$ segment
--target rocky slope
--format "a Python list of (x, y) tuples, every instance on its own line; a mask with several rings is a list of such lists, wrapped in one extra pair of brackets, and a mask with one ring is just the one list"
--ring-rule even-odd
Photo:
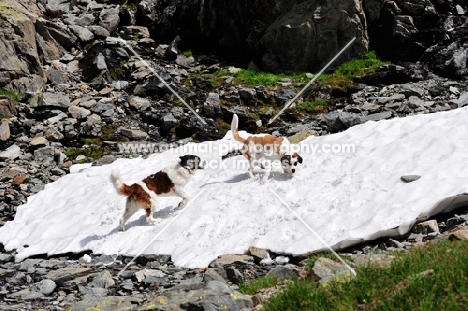
[[(67, 173), (72, 163), (91, 161), (96, 165), (103, 165), (117, 158), (144, 155), (145, 151), (130, 154), (119, 150), (118, 142), (171, 142), (182, 144), (192, 139), (203, 140), (220, 138), (227, 129), (233, 113), (237, 113), (249, 132), (268, 132), (289, 136), (295, 142), (309, 135), (326, 135), (363, 122), (454, 109), (468, 104), (466, 76), (466, 3), (462, 1), (344, 1), (198, 1), (143, 1), (139, 2), (53, 1), (0, 0), (0, 87), (14, 91), (20, 96), (16, 103), (10, 96), (0, 96), (0, 225), (14, 217), (16, 207), (24, 203), (28, 197)], [(116, 275), (131, 258), (120, 256), (79, 255), (67, 254), (58, 258), (34, 258), (15, 264), (11, 253), (0, 253), (0, 310), (63, 310), (70, 307), (77, 310), (93, 307), (156, 309), (252, 309), (263, 297), (247, 297), (235, 291), (240, 280), (247, 280), (270, 273), (286, 278), (296, 278), (308, 273), (300, 264), (301, 258), (289, 258), (289, 265), (283, 266), (285, 259), (277, 254), (269, 254), (278, 261), (259, 264), (269, 251), (252, 249), (251, 256), (235, 256), (213, 263), (208, 270), (184, 270), (173, 266), (167, 257), (142, 257), (122, 275)], [(265, 127), (268, 120), (300, 90), (288, 78), (271, 87), (241, 85), (235, 82), (233, 64), (256, 65), (271, 70), (311, 70), (327, 61), (329, 56), (356, 35), (357, 43), (342, 60), (352, 58), (371, 47), (386, 53), (389, 58), (406, 62), (382, 67), (374, 75), (360, 78), (356, 87), (345, 92), (327, 87), (312, 87), (297, 102), (326, 98), (333, 104), (320, 112), (309, 114), (290, 108), (273, 126)], [(450, 236), (455, 226), (464, 229), (465, 216), (439, 221), (440, 233), (413, 235), (402, 241), (386, 240), (380, 247), (388, 250), (408, 248), (415, 244)], [(154, 74), (153, 70), (207, 121), (205, 126), (168, 89)], [(216, 51), (218, 55), (195, 53), (195, 57), (180, 52), (190, 49), (196, 52)], [(349, 251), (359, 254), (367, 253), (377, 244)], [(227, 71), (214, 82), (213, 77), (221, 68)]]

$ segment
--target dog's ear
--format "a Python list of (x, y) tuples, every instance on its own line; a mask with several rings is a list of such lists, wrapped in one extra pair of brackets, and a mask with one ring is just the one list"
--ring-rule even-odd
[(299, 163), (302, 164), (303, 163), (303, 159), (299, 154), (295, 153), (295, 155), (297, 158)]
[(280, 160), (282, 165), (283, 166), (287, 165), (291, 165), (291, 156), (289, 155), (283, 155)]

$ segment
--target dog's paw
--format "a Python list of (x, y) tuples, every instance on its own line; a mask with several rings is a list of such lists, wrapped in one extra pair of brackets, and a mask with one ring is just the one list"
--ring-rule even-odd
[(187, 204), (187, 202), (183, 201), (182, 201), (178, 204), (177, 209), (181, 209), (185, 207)]
[(123, 226), (119, 226), (119, 230), (123, 232), (125, 232), (125, 227)]
[(157, 224), (161, 222), (162, 220), (161, 218), (157, 218), (157, 219), (150, 217), (152, 218), (147, 218), (147, 223), (152, 224)]

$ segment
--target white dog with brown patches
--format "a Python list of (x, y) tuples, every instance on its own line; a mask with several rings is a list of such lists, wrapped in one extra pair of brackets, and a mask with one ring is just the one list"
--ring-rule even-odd
[(125, 231), (125, 224), (134, 213), (141, 209), (146, 210), (146, 221), (151, 224), (161, 221), (153, 218), (153, 212), (157, 206), (157, 200), (158, 196), (177, 196), (183, 198), (178, 206), (179, 210), (187, 204), (189, 198), (188, 194), (183, 189), (197, 169), (203, 169), (203, 164), (198, 156), (190, 155), (185, 155), (180, 157), (180, 161), (154, 174), (150, 175), (141, 181), (130, 185), (123, 183), (120, 174), (117, 170), (112, 171), (111, 180), (118, 193), (127, 196), (125, 211), (119, 222), (120, 231)]
[(253, 169), (255, 166), (259, 166), (265, 169), (265, 175), (263, 176), (262, 183), (266, 183), (272, 168), (273, 162), (280, 162), (283, 171), (292, 177), (296, 170), (297, 164), (303, 162), (302, 157), (295, 152), (292, 152), (291, 144), (286, 137), (278, 137), (267, 134), (251, 134), (246, 138), (241, 137), (238, 132), (238, 116), (234, 113), (231, 125), (231, 131), (235, 140), (243, 143), (242, 153), (250, 163), (248, 173), (250, 178), (253, 178)]

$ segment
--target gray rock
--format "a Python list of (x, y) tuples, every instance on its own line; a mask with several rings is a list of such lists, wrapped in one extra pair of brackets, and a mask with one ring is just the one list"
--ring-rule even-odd
[(56, 142), (60, 141), (64, 139), (64, 135), (56, 128), (54, 127), (50, 127), (45, 131), (44, 136), (48, 141)]
[(420, 234), (439, 233), (439, 230), (438, 225), (436, 220), (427, 220), (429, 221), (422, 222), (420, 223), (415, 225), (412, 230), (413, 233)]
[(56, 85), (68, 83), (68, 79), (66, 75), (59, 70), (53, 69), (49, 70), (48, 70), (46, 74), (49, 82)]
[(230, 254), (232, 255), (224, 255), (220, 256), (209, 265), (209, 267), (218, 268), (222, 268), (225, 266), (236, 264), (241, 264), (248, 265), (253, 264), (254, 260), (255, 259), (251, 256), (247, 255), (240, 254), (242, 255), (234, 255)]
[(63, 20), (66, 24), (71, 25), (77, 25), (83, 27), (89, 26), (93, 24), (95, 22), (95, 18), (93, 14), (81, 14), (81, 15), (77, 17), (74, 15), (70, 14), (66, 14), (64, 19)]
[(111, 111), (113, 112), (115, 108), (114, 107), (113, 105), (109, 103), (99, 102), (92, 106), (90, 110), (95, 113), (100, 114), (102, 114), (106, 112), (107, 111)]
[(204, 103), (203, 107), (205, 114), (209, 117), (215, 117), (221, 113), (221, 109), (220, 102), (219, 94), (210, 92), (212, 93), (209, 93)]
[(106, 37), (110, 36), (110, 32), (105, 28), (101, 26), (95, 25), (92, 25), (87, 27), (87, 29), (93, 33), (96, 37)]
[(131, 96), (129, 100), (129, 105), (135, 109), (139, 111), (141, 110), (145, 110), (151, 106), (151, 103), (149, 99), (136, 96)]
[(9, 139), (11, 134), (10, 131), (10, 127), (8, 121), (1, 121), (0, 128), (0, 141), (5, 141)]
[(417, 180), (420, 179), (421, 176), (417, 175), (403, 175), (405, 176), (401, 176), (401, 180), (407, 183), (409, 183)]
[(361, 119), (360, 115), (354, 113), (348, 112), (341, 112), (343, 113), (339, 113), (339, 119), (346, 129), (347, 128), (348, 128), (361, 123)]
[(255, 262), (259, 262), (263, 259), (267, 257), (269, 255), (268, 250), (251, 246), (250, 248), (249, 246), (248, 253), (250, 255), (254, 257)]
[[(205, 273), (204, 276), (203, 282), (214, 281), (225, 282), (223, 276), (221, 276), (219, 272), (217, 271), (221, 269), (212, 268), (208, 268)], [(227, 275), (225, 275), (225, 278), (227, 278)], [(224, 273), (225, 274), (226, 274), (225, 270)]]
[(414, 96), (410, 96), (407, 103), (408, 107), (412, 109), (416, 109), (419, 108), (424, 107), (424, 101), (422, 100), (418, 97)]
[(310, 272), (311, 278), (317, 281), (324, 282), (324, 283), (328, 282), (332, 280), (343, 279), (349, 279), (352, 275), (351, 271), (341, 262), (337, 262), (327, 258), (321, 257), (318, 258)]
[(67, 116), (65, 113), (61, 112), (60, 112), (55, 116), (47, 119), (47, 123), (50, 125), (53, 125), (62, 120), (68, 117)]
[(392, 113), (391, 111), (386, 111), (384, 112), (378, 113), (366, 115), (367, 116), (361, 116), (360, 119), (362, 123), (364, 123), (368, 121), (379, 121), (385, 119), (391, 118), (393, 114)]
[(55, 148), (51, 146), (47, 146), (35, 150), (34, 153), (34, 159), (39, 162), (44, 163), (52, 163), (54, 162), (55, 152)]
[(56, 16), (61, 14), (68, 13), (70, 10), (70, 5), (71, 5), (70, 1), (64, 0), (47, 0), (46, 3), (46, 8), (49, 14), (53, 15), (51, 16)]
[(70, 25), (69, 27), (76, 36), (83, 42), (88, 42), (94, 39), (94, 34), (89, 30), (87, 28), (76, 25)]
[(12, 145), (0, 153), (0, 159), (4, 159), (2, 160), (9, 159), (15, 159), (21, 155), (21, 148), (16, 145)]
[(370, 113), (375, 113), (381, 110), (381, 105), (380, 105), (373, 103), (366, 102), (359, 108)]
[[(205, 283), (193, 284), (191, 289), (176, 286), (164, 292), (163, 296), (159, 296), (150, 299), (149, 305), (159, 305), (164, 304), (167, 310), (180, 310), (182, 306), (187, 310), (246, 310), (253, 307), (253, 303), (250, 297), (242, 294), (230, 288), (223, 282), (212, 281)], [(145, 309), (145, 303), (141, 306)]]
[(454, 99), (450, 101), (458, 105), (458, 107), (463, 107), (467, 105), (468, 105), (468, 92), (463, 92), (458, 99)]
[[(376, 254), (371, 253), (367, 254), (350, 254), (344, 255), (349, 258), (353, 261), (353, 266), (358, 267), (365, 267), (371, 265), (381, 267), (390, 267), (393, 262), (395, 258), (394, 256), (386, 254)], [(394, 240), (393, 240), (391, 241), (398, 242)]]
[(45, 279), (35, 284), (34, 283), (33, 290), (34, 291), (38, 292), (44, 295), (48, 295), (52, 293), (56, 288), (57, 286), (55, 282), (49, 279)]
[(322, 118), (327, 126), (336, 131), (342, 130), (344, 128), (344, 124), (341, 122), (340, 117), (340, 113), (336, 112), (328, 112), (330, 113), (326, 113), (322, 114)]
[(94, 58), (93, 65), (95, 65), (97, 69), (98, 70), (102, 73), (107, 72), (108, 70), (108, 69), (105, 59), (104, 55), (101, 53), (99, 53), (95, 59)]
[(422, 88), (414, 84), (402, 84), (401, 86), (400, 84), (401, 92), (401, 93), (405, 95), (406, 97), (417, 96), (415, 97), (420, 97), (424, 96), (425, 92), (426, 91)]
[(276, 266), (267, 273), (266, 276), (268, 278), (275, 278), (279, 280), (293, 280), (299, 278), (294, 270), (287, 266)]
[(252, 88), (243, 87), (239, 87), (238, 91), (240, 98), (248, 103), (254, 102), (256, 97), (256, 90)]
[(387, 103), (385, 106), (385, 108), (397, 111), (400, 111), (403, 107), (403, 103), (401, 102), (390, 102), (392, 103)]
[(0, 96), (0, 114), (6, 116), (13, 116), (17, 114), (16, 108), (14, 103), (13, 100), (8, 97), (2, 96)]
[(72, 267), (64, 267), (66, 268), (62, 268), (48, 272), (44, 277), (45, 279), (49, 279), (55, 282), (59, 285), (61, 286), (64, 282), (74, 279), (76, 277), (89, 274), (93, 271), (92, 270), (91, 268), (87, 268), (79, 267), (78, 268)]
[(68, 111), (73, 118), (81, 120), (82, 119), (84, 119), (91, 114), (91, 111), (85, 108), (77, 106), (70, 106), (68, 109)]
[(177, 55), (175, 62), (180, 66), (186, 68), (190, 68), (195, 63), (195, 59), (191, 56), (188, 57), (183, 55)]
[(89, 287), (106, 288), (112, 287), (115, 285), (115, 281), (113, 280), (112, 276), (108, 270), (104, 270), (96, 276), (93, 279), (88, 285)]
[(397, 101), (401, 101), (405, 99), (405, 95), (403, 94), (394, 94), (394, 95), (387, 97), (381, 97), (377, 98), (378, 103), (383, 105), (392, 102)]
[(39, 292), (33, 291), (28, 288), (27, 288), (20, 291), (10, 294), (5, 297), (10, 298), (12, 298), (22, 300), (33, 300), (42, 298), (45, 295)]
[(132, 129), (121, 129), (121, 133), (122, 135), (134, 140), (145, 139), (149, 136), (148, 135), (146, 132), (140, 130)]
[(164, 115), (162, 121), (162, 128), (166, 130), (170, 130), (172, 128), (177, 124), (177, 120), (172, 113), (168, 113)]
[(119, 12), (119, 6), (112, 8), (105, 8), (100, 12), (99, 19), (99, 25), (103, 27), (108, 30), (111, 34), (116, 30), (120, 21)]
[[(140, 305), (143, 299), (134, 297), (126, 296), (113, 296), (101, 297), (93, 295), (88, 295), (86, 300), (82, 300), (78, 302), (74, 302), (69, 309), (76, 311), (103, 310), (101, 311), (120, 311), (133, 310), (136, 305)], [(156, 301), (154, 305), (158, 306), (161, 304)]]
[(39, 94), (34, 97), (35, 99), (37, 96), (37, 106), (54, 107), (67, 108), (72, 104), (67, 96), (62, 94), (45, 92), (46, 93)]
[(162, 278), (166, 277), (166, 274), (160, 270), (154, 269), (144, 269), (142, 270), (137, 272), (133, 274), (134, 279), (138, 282), (143, 282), (144, 279), (151, 277), (158, 278)]
[(280, 89), (275, 91), (274, 94), (275, 99), (279, 102), (278, 103), (283, 105), (296, 96), (297, 93), (296, 93), (295, 89), (289, 88), (283, 88), (285, 89)]

